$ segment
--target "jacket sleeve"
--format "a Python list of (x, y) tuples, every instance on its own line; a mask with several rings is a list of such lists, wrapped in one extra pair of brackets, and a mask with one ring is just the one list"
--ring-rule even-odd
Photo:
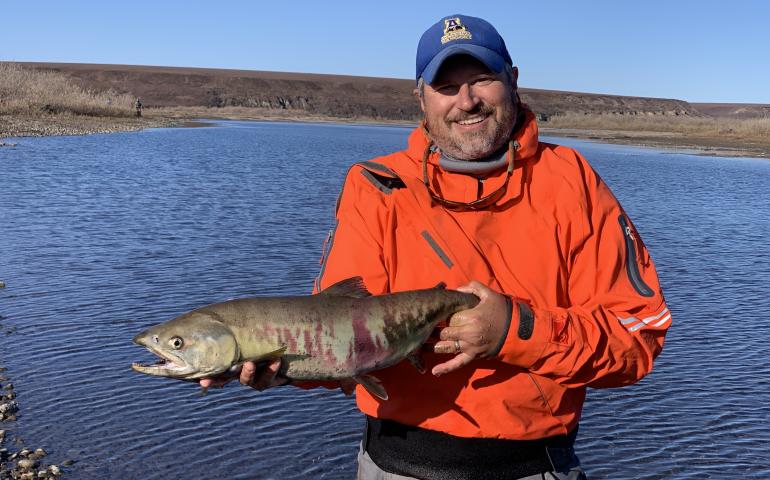
[(499, 355), (502, 360), (553, 380), (566, 387), (615, 387), (634, 383), (651, 371), (654, 359), (662, 349), (666, 332), (671, 322), (671, 316), (661, 291), (655, 267), (645, 246), (629, 219), (607, 186), (582, 158), (577, 156), (583, 179), (582, 198), (571, 214), (573, 227), (565, 230), (581, 232), (576, 238), (565, 240), (565, 261), (568, 267), (568, 306), (535, 305), (524, 299), (518, 299), (518, 308), (513, 308), (511, 326)]
[(314, 294), (342, 280), (356, 276), (361, 276), (369, 292), (375, 295), (387, 293), (389, 289), (388, 276), (383, 257), (383, 246), (388, 213), (385, 203), (387, 201), (386, 194), (379, 190), (362, 167), (355, 164), (348, 173), (336, 207), (336, 223), (329, 235), (321, 263), (321, 268), (314, 287)]

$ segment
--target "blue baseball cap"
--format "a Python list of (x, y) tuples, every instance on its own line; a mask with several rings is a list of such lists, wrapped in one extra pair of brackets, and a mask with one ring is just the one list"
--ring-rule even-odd
[(502, 72), (507, 64), (512, 66), (512, 61), (503, 39), (494, 27), (488, 22), (480, 18), (459, 14), (445, 17), (425, 31), (418, 44), (416, 59), (416, 80), (422, 77), (427, 84), (432, 84), (443, 62), (451, 56), (462, 54), (470, 55), (483, 63), (492, 71), (498, 73)]

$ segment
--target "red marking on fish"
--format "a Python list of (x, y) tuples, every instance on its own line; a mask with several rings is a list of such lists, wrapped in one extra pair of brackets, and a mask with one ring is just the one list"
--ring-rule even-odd
[(289, 351), (293, 352), (297, 350), (297, 336), (293, 334), (289, 328), (284, 328), (282, 332), (283, 334), (280, 343), (286, 345)]
[(325, 352), (324, 357), (327, 362), (331, 365), (336, 365), (338, 364), (338, 360), (336, 356), (332, 344), (328, 344)]
[(334, 328), (334, 322), (327, 322), (325, 326), (326, 326), (328, 333), (329, 338), (332, 340), (336, 339)]
[(355, 362), (360, 365), (368, 365), (375, 362), (378, 351), (378, 347), (372, 337), (367, 325), (367, 317), (365, 312), (359, 311), (353, 313), (352, 323), (354, 335)]
[(304, 333), (304, 341), (305, 353), (312, 356), (314, 354), (313, 352), (314, 340), (310, 332), (311, 331), (305, 330)]
[(320, 321), (316, 321), (315, 336), (316, 346), (316, 350), (319, 354), (324, 355), (324, 350), (322, 342), (323, 340), (323, 323)]
[(267, 323), (262, 326), (261, 333), (261, 335), (265, 338), (275, 338), (273, 337), (280, 335), (279, 331), (270, 324), (268, 323)]

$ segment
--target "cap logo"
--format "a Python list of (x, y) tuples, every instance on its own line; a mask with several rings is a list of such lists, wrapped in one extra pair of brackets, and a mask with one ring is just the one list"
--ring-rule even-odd
[(452, 18), (444, 19), (445, 28), (444, 26), (444, 34), (441, 38), (441, 43), (445, 44), (451, 41), (463, 39), (468, 40), (472, 39), (472, 35), (461, 22), (460, 17), (456, 17)]

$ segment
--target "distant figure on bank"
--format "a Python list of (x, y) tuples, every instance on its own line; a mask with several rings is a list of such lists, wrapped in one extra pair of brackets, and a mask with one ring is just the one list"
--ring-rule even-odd
[(142, 115), (142, 103), (140, 99), (141, 98), (137, 98), (135, 102), (136, 115), (137, 117), (141, 117)]

